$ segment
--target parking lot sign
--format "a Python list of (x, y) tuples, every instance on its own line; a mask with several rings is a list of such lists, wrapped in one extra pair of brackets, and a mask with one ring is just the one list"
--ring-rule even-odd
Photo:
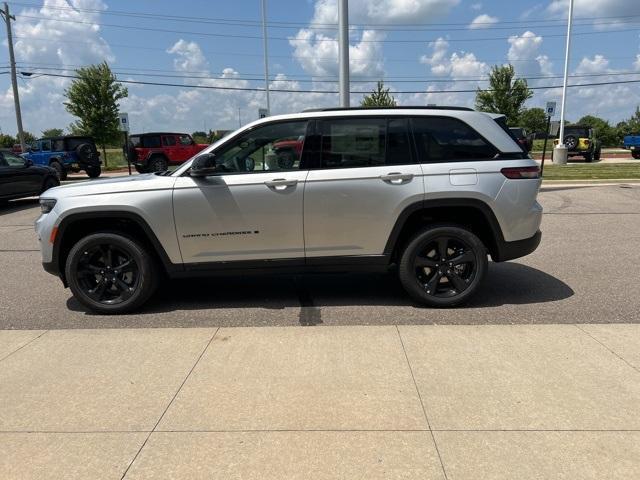
[(258, 112), (260, 120), (261, 119), (267, 117), (268, 115), (269, 114), (267, 109), (265, 108), (259, 108)]
[(119, 113), (119, 127), (120, 131), (125, 132), (129, 132), (129, 128), (128, 113)]
[(556, 102), (555, 101), (551, 101), (546, 103), (546, 113), (549, 117), (553, 117), (555, 113), (556, 106)]

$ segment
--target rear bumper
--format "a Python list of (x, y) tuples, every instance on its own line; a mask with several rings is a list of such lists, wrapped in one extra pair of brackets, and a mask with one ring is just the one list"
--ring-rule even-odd
[(541, 241), (541, 237), (542, 233), (539, 229), (532, 237), (521, 240), (509, 242), (504, 241), (497, 245), (497, 251), (495, 256), (492, 256), (493, 261), (498, 262), (502, 262), (526, 256), (536, 250)]

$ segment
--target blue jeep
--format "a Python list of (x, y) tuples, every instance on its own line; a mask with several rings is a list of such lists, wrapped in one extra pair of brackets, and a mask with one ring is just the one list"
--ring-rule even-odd
[(59, 137), (47, 137), (39, 139), (32, 143), (22, 156), (30, 160), (36, 165), (48, 165), (55, 169), (60, 180), (65, 180), (69, 171), (78, 172), (84, 170), (90, 178), (98, 178), (101, 173), (101, 164), (100, 155), (96, 148), (93, 138), (86, 136), (63, 136)]
[(631, 154), (634, 159), (640, 159), (640, 135), (637, 134), (633, 135), (628, 135), (624, 137), (623, 142), (623, 147), (630, 150)]

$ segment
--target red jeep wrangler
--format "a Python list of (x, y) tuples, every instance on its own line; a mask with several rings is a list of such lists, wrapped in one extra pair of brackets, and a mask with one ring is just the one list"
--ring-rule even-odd
[(167, 170), (169, 165), (175, 165), (183, 163), (210, 145), (206, 144), (196, 144), (192, 137), (188, 134), (180, 133), (155, 133), (134, 134), (129, 136), (129, 144), (126, 152), (129, 162), (134, 165), (136, 170), (140, 173), (163, 171)]

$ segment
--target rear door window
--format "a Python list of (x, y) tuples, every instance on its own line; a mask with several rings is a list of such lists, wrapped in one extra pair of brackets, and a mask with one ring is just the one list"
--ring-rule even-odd
[(176, 145), (176, 140), (175, 136), (171, 135), (171, 136), (166, 135), (162, 137), (162, 142), (163, 146), (167, 147), (171, 147)]
[(142, 146), (146, 148), (160, 148), (161, 146), (160, 136), (157, 136), (153, 135), (155, 136), (150, 136), (142, 137)]
[(487, 141), (477, 132), (468, 125), (461, 121), (450, 117), (417, 117), (412, 119), (413, 132), (419, 154), (423, 162), (444, 162), (467, 161), (493, 159), (499, 153), (497, 149)]

